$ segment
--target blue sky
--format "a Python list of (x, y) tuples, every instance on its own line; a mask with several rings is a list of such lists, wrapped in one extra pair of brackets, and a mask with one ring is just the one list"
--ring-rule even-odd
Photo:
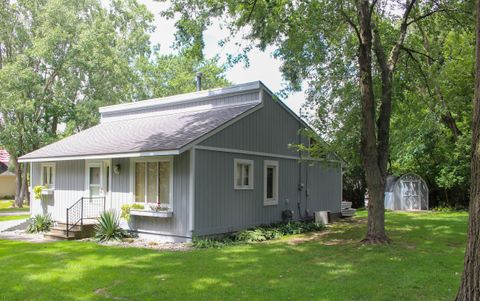
[[(226, 75), (228, 80), (236, 84), (258, 80), (260, 80), (274, 92), (277, 92), (282, 89), (282, 76), (279, 70), (281, 63), (279, 60), (273, 58), (271, 54), (272, 49), (268, 49), (264, 52), (255, 49), (249, 54), (250, 66), (246, 69), (243, 64), (238, 64), (227, 71)], [(174, 24), (175, 20), (168, 20), (160, 16), (160, 12), (166, 7), (167, 3), (161, 3), (150, 0), (139, 0), (140, 3), (145, 4), (150, 11), (155, 15), (155, 23), (156, 29), (151, 38), (152, 43), (161, 45), (160, 52), (167, 54), (175, 51), (170, 48), (174, 41), (174, 35), (175, 29)], [(213, 57), (218, 54), (222, 62), (226, 62), (226, 57), (228, 53), (238, 53), (238, 47), (234, 45), (235, 39), (223, 47), (218, 46), (218, 42), (229, 34), (226, 30), (222, 30), (218, 24), (215, 24), (205, 32), (205, 54), (208, 58)], [(298, 114), (300, 108), (304, 101), (304, 92), (292, 93), (287, 99), (282, 99), (292, 110)]]

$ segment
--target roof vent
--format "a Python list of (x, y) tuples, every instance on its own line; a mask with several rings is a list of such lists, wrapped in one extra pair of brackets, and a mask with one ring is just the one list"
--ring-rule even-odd
[(202, 89), (202, 84), (201, 82), (203, 74), (202, 72), (197, 72), (196, 75), (196, 89), (197, 91), (201, 91)]

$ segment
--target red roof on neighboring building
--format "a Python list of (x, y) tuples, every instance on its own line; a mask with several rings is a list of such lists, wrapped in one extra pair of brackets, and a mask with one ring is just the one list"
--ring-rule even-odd
[(9, 154), (6, 150), (0, 149), (0, 162), (3, 163), (8, 166), (9, 164), (10, 156)]

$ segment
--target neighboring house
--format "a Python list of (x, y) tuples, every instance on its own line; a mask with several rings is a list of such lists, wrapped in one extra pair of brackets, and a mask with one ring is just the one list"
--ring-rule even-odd
[(120, 209), (123, 204), (143, 204), (144, 210), (131, 210), (130, 228), (142, 235), (158, 235), (167, 240), (184, 241), (196, 237), (230, 232), (257, 225), (281, 221), (283, 211), (292, 210), (294, 220), (314, 215), (315, 211), (328, 210), (337, 215), (341, 210), (342, 188), (342, 169), (340, 161), (313, 159), (304, 156), (301, 162), (299, 153), (290, 144), (309, 143), (309, 139), (298, 132), (308, 126), (271, 93), (262, 83), (258, 81), (229, 87), (100, 108), (101, 120), (98, 125), (21, 157), (19, 162), (32, 162), (31, 169), (32, 186), (45, 185), (43, 201), (31, 200), (31, 214), (50, 212), (56, 220), (66, 221), (69, 206), (69, 223), (77, 221), (80, 215), (88, 217), (104, 208)]
[(0, 198), (11, 198), (15, 196), (16, 186), (16, 181), (14, 173), (10, 172), (8, 166), (9, 168), (10, 157), (9, 153), (5, 150), (0, 149)]

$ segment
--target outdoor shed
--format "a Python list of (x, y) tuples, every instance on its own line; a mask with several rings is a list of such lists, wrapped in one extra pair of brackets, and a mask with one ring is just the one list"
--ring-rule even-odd
[(411, 210), (428, 210), (429, 206), (428, 198), (429, 192), (427, 184), (419, 175), (412, 173), (408, 173), (399, 177), (391, 176), (387, 177), (385, 193), (385, 209), (406, 211)]

